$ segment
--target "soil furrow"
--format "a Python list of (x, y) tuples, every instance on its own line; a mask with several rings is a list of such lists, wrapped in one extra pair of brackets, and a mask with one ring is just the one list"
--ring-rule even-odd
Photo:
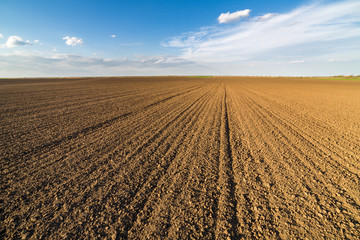
[[(149, 108), (165, 102), (171, 99), (176, 97), (187, 93), (197, 89), (201, 87), (202, 86), (189, 90), (188, 90), (184, 92), (178, 93), (171, 96), (150, 104), (146, 106), (139, 110), (127, 112), (112, 118), (96, 124), (82, 129), (77, 131), (58, 140), (53, 141), (46, 144), (35, 147), (29, 150), (24, 151), (17, 154), (17, 156), (26, 156), (31, 155), (38, 152), (43, 152), (44, 150), (48, 151), (48, 150), (53, 148), (64, 142), (80, 137), (82, 137), (89, 133), (93, 132), (99, 129), (105, 128), (110, 126), (117, 121), (127, 117), (135, 114), (139, 111), (141, 111), (145, 110)], [(10, 160), (7, 158), (5, 158), (6, 161)]]
[[(296, 147), (294, 144), (289, 144), (293, 141), (284, 135), (283, 134), (283, 138), (289, 142), (285, 146), (291, 146), (294, 150), (296, 152), (300, 153), (299, 158), (303, 159), (305, 155), (305, 161), (309, 161), (319, 174), (317, 174), (324, 184), (327, 186), (326, 182), (330, 182), (329, 188), (332, 185), (339, 190), (342, 191), (341, 187), (331, 180), (336, 176), (348, 176), (354, 175), (348, 178), (349, 183), (353, 183), (352, 186), (353, 189), (357, 189), (359, 185), (359, 179), (358, 175), (350, 171), (345, 167), (334, 161), (330, 158), (325, 158), (328, 154), (321, 148), (315, 145), (301, 134), (274, 116), (270, 115), (270, 117), (279, 121), (279, 123), (287, 129), (290, 129), (293, 136), (299, 137), (303, 141), (306, 143), (301, 146), (308, 146), (307, 151)], [(311, 154), (319, 157), (319, 161), (312, 161), (306, 159), (307, 153), (304, 152), (314, 151), (317, 154)], [(359, 208), (358, 202), (357, 204), (355, 200), (351, 200), (351, 204), (357, 208)], [(326, 171), (330, 178), (326, 178), (322, 177)], [(343, 171), (337, 172), (339, 168)], [(335, 166), (333, 163), (335, 162)]]
[(163, 176), (167, 173), (170, 166), (175, 158), (178, 151), (183, 141), (188, 135), (191, 130), (190, 129), (197, 120), (200, 114), (203, 110), (209, 100), (210, 99), (204, 99), (199, 107), (192, 112), (189, 112), (182, 121), (187, 124), (181, 128), (183, 130), (179, 133), (176, 133), (176, 136), (174, 140), (171, 144), (167, 141), (166, 143), (169, 147), (163, 154), (162, 160), (160, 164), (160, 169), (158, 168), (148, 174), (150, 178), (141, 186), (139, 190), (134, 192), (128, 200), (132, 202), (128, 205), (131, 206), (131, 211), (126, 213), (126, 215), (121, 217), (119, 221), (125, 225), (124, 229), (125, 233), (120, 235), (124, 237), (128, 237), (128, 231), (132, 228), (134, 224), (137, 220), (140, 213), (143, 209), (148, 201), (149, 197), (157, 186), (159, 182), (163, 180)]
[[(293, 123), (288, 120), (281, 118), (275, 114), (270, 112), (266, 107), (262, 106), (258, 103), (253, 102), (256, 104), (258, 108), (262, 108), (264, 112), (265, 111), (273, 118), (278, 120), (279, 121), (288, 128), (295, 132), (295, 135), (300, 136), (302, 136), (302, 139), (306, 141), (309, 144), (315, 149), (319, 149), (321, 154), (329, 155), (328, 154), (327, 152), (331, 152), (331, 154), (336, 155), (339, 159), (336, 160), (338, 161), (334, 161), (335, 167), (339, 167), (341, 162), (343, 157), (344, 159), (344, 155), (339, 155), (342, 153), (347, 150), (343, 148), (338, 148), (340, 147), (331, 143), (332, 142), (326, 143), (330, 146), (327, 146), (314, 138), (314, 134), (318, 135), (319, 133), (319, 127), (322, 131), (322, 134), (325, 129), (325, 127), (321, 127), (317, 124), (316, 127), (317, 131), (312, 131), (313, 135), (310, 135), (294, 125)], [(342, 137), (337, 136), (337, 139), (340, 139)], [(354, 152), (352, 152), (352, 157), (354, 157)]]
[[(239, 235), (246, 238), (256, 238), (261, 236), (274, 237), (279, 238), (279, 233), (276, 228), (276, 219), (273, 213), (273, 208), (270, 203), (271, 200), (268, 196), (270, 188), (276, 183), (275, 179), (269, 165), (264, 165), (264, 159), (250, 149), (256, 149), (257, 143), (250, 141), (254, 138), (247, 139), (245, 132), (252, 131), (258, 140), (262, 140), (255, 134), (257, 125), (253, 126), (254, 119), (250, 113), (247, 105), (242, 104), (239, 106), (239, 98), (232, 93), (231, 95), (233, 111), (233, 115), (238, 117), (238, 119), (234, 118), (231, 123), (236, 130), (232, 131), (232, 142), (235, 153), (235, 160), (234, 170), (237, 183), (236, 195), (239, 199), (238, 209), (239, 229)], [(240, 117), (238, 113), (241, 108), (243, 114), (246, 113), (245, 116)]]
[(216, 77), (149, 77), (0, 80), (0, 87), (0, 176), (0, 239), (318, 239), (357, 239), (360, 234), (360, 139), (360, 94), (360, 82), (320, 80), (312, 78)]
[[(186, 110), (183, 110), (179, 113), (175, 113), (178, 114), (174, 117), (172, 116), (173, 120), (172, 121), (168, 121), (163, 127), (158, 130), (148, 138), (142, 143), (137, 146), (136, 149), (123, 156), (125, 158), (121, 161), (122, 162), (116, 163), (112, 159), (113, 162), (111, 170), (109, 170), (107, 174), (110, 174), (116, 172), (118, 168), (122, 167), (125, 164), (132, 158), (137, 154), (142, 151), (143, 148), (149, 147), (148, 143), (152, 142), (152, 140), (157, 138), (158, 135), (162, 132), (174, 121)], [(97, 172), (101, 173), (100, 169), (97, 166), (94, 170), (94, 168), (89, 168), (90, 172), (87, 172), (86, 175), (88, 176), (93, 173), (92, 172), (96, 170)], [(91, 181), (99, 181), (98, 179), (93, 176)], [(106, 179), (106, 175), (101, 174), (102, 179)], [(66, 183), (70, 183), (71, 180), (72, 182), (76, 178), (72, 178)], [(106, 157), (100, 157), (109, 160), (108, 157), (104, 156)], [(192, 106), (188, 106), (186, 109), (190, 108)], [(82, 172), (80, 176), (84, 175), (83, 174)], [(79, 179), (78, 179), (75, 181), (79, 181)], [(93, 184), (89, 185), (92, 186)]]
[(228, 112), (227, 105), (227, 101), (226, 86), (224, 86), (224, 90), (221, 110), (222, 112), (221, 117), (220, 144), (219, 167), (219, 184), (220, 198), (219, 196), (216, 232), (217, 238), (222, 239), (233, 237), (236, 237), (237, 232), (236, 231), (238, 223), (237, 224), (236, 209), (237, 201), (235, 197), (235, 189), (233, 165), (232, 152), (230, 142), (230, 133)]
[[(86, 128), (80, 130), (65, 137), (47, 144), (40, 146), (36, 147), (33, 149), (24, 152), (16, 155), (20, 158), (28, 159), (28, 156), (36, 154), (37, 155), (39, 155), (44, 152), (44, 151), (49, 152), (49, 150), (56, 147), (64, 142), (68, 142), (75, 139), (80, 138), (78, 137), (83, 138), (87, 135), (97, 131), (101, 129), (103, 131), (105, 130), (104, 129), (109, 127), (116, 122), (120, 120), (124, 120), (129, 117), (132, 116), (136, 115), (138, 111), (128, 112), (107, 120)], [(169, 100), (178, 96), (183, 95), (180, 93), (167, 98), (168, 101)], [(162, 99), (161, 100), (157, 102), (159, 104), (167, 100)], [(144, 109), (146, 109), (150, 108), (150, 106), (145, 106)], [(155, 102), (150, 105), (155, 106)], [(189, 92), (190, 91), (186, 91), (185, 93)], [(11, 157), (7, 157), (8, 159)]]
[[(200, 232), (193, 232), (191, 228), (196, 226), (196, 222), (193, 222), (184, 214), (189, 212), (186, 210), (192, 206), (189, 201), (188, 183), (194, 168), (197, 168), (194, 154), (200, 149), (196, 148), (201, 139), (202, 134), (207, 130), (207, 126), (212, 126), (210, 122), (206, 121), (212, 116), (211, 112), (205, 110), (200, 119), (194, 124), (192, 134), (188, 135), (181, 146), (176, 157), (167, 172), (157, 186), (144, 207), (140, 217), (132, 229), (129, 236), (133, 238), (135, 233), (141, 232), (146, 235), (151, 236), (155, 236), (159, 234), (164, 237), (167, 236), (170, 238), (184, 238), (186, 233), (200, 235)], [(191, 227), (180, 219), (184, 217), (192, 222)], [(217, 103), (216, 98), (213, 98), (212, 102), (207, 105), (217, 107)], [(215, 96), (219, 94), (218, 90)], [(189, 203), (184, 206), (185, 202)], [(204, 122), (208, 124), (200, 124)]]

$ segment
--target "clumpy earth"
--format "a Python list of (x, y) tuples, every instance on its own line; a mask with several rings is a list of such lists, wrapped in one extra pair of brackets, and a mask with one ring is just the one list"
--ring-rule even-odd
[(175, 77), (127, 78), (17, 79), (0, 79), (0, 181), (0, 239), (7, 239), (156, 239), (160, 238), (177, 239), (292, 239), (359, 239), (360, 232), (360, 82), (306, 78), (214, 77), (209, 78)]

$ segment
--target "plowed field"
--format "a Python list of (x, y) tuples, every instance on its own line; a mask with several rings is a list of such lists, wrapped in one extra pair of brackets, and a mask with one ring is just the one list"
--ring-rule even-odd
[(1, 160), (0, 219), (1, 239), (124, 239), (156, 239), (160, 238), (179, 239), (236, 239), (240, 238), (279, 239), (299, 238), (360, 239), (360, 82), (302, 78), (268, 78), (224, 77), (202, 78), (178, 77), (147, 77), (141, 78), (103, 78), (0, 80), (0, 154)]

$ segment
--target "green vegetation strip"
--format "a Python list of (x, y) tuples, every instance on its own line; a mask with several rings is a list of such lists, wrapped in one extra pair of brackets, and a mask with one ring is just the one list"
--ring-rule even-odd
[(360, 76), (336, 76), (332, 77), (316, 77), (316, 79), (326, 80), (330, 80), (345, 81), (360, 81)]
[(210, 78), (214, 76), (189, 76), (187, 77), (194, 78)]

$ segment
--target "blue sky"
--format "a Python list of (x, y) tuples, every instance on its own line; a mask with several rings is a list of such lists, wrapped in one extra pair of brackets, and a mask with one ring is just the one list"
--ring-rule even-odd
[(94, 76), (149, 75), (274, 75), (292, 76), (360, 74), (360, 0), (330, 1), (290, 1), (266, 0), (246, 1), (172, 0), (143, 1), (127, 0), (118, 1), (82, 0), (75, 1), (65, 0), (33, 0), (1, 0), (0, 5), (0, 77)]

